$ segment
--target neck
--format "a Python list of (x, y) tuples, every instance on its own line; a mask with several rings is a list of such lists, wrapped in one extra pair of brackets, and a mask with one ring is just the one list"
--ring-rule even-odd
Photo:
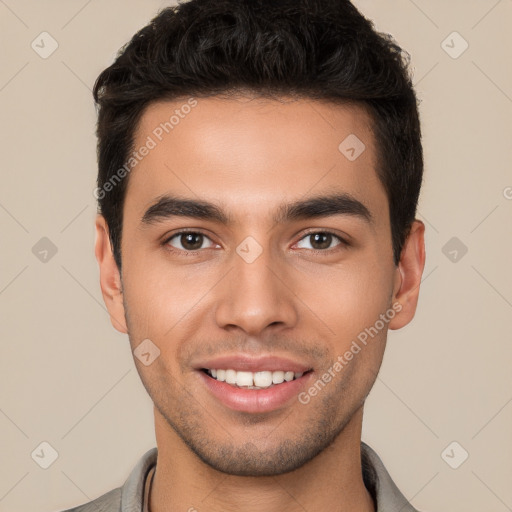
[(330, 510), (338, 512), (375, 512), (374, 503), (362, 479), (361, 456), (360, 447), (363, 407), (361, 407), (330, 446), (300, 468), (282, 475), (263, 477), (234, 476), (222, 473), (205, 464), (188, 448), (155, 408), (155, 427), (158, 450), (158, 458), (150, 495), (150, 512), (198, 512), (205, 510), (212, 512), (232, 512), (242, 510), (249, 512), (299, 512), (321, 510)]

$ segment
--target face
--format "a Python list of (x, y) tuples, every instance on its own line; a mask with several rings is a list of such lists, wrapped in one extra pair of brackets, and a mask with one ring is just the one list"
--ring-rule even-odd
[[(145, 340), (146, 364), (134, 357), (140, 377), (155, 405), (157, 427), (185, 443), (200, 459), (219, 471), (241, 475), (274, 475), (297, 469), (331, 444), (361, 409), (381, 365), (388, 329), (403, 326), (414, 314), (416, 294), (400, 288), (405, 282), (411, 290), (423, 268), (419, 241), (411, 250), (419, 264), (394, 266), (387, 196), (376, 174), (376, 156), (370, 118), (360, 106), (337, 106), (310, 100), (221, 99), (215, 98), (155, 103), (146, 110), (136, 131), (135, 148), (151, 147), (130, 172), (123, 213), (121, 294), (115, 295), (116, 269), (107, 247), (104, 221), (98, 220), (97, 254), (102, 273), (102, 288), (115, 327), (128, 334), (133, 351)], [(164, 124), (176, 112), (171, 127)]]

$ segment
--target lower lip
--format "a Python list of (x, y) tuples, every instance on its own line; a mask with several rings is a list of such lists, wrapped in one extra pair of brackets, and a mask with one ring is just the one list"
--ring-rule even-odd
[(252, 413), (260, 413), (272, 411), (281, 407), (293, 398), (296, 397), (309, 381), (313, 372), (307, 373), (297, 379), (277, 385), (264, 389), (258, 389), (260, 390), (239, 388), (212, 378), (200, 369), (198, 372), (204, 383), (212, 394), (221, 402), (226, 406), (234, 410)]

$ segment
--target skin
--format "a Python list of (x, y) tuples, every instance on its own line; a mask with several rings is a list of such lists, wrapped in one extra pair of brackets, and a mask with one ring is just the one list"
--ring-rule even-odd
[[(160, 349), (160, 355), (148, 367), (133, 357), (142, 381), (153, 401), (158, 460), (150, 498), (151, 512), (200, 511), (290, 512), (309, 510), (374, 511), (373, 503), (361, 476), (360, 444), (364, 402), (381, 366), (388, 329), (399, 329), (411, 321), (415, 313), (425, 259), (423, 222), (414, 221), (397, 267), (393, 261), (387, 196), (375, 170), (375, 147), (369, 115), (360, 107), (309, 100), (273, 100), (215, 97), (202, 100), (130, 173), (123, 213), (122, 276), (113, 259), (104, 217), (97, 215), (95, 254), (99, 263), (102, 293), (114, 327), (129, 336), (132, 351), (147, 337)], [(223, 406), (203, 385), (192, 365), (198, 358), (238, 353), (282, 355), (310, 364), (316, 381), (348, 350), (358, 334), (374, 324), (395, 303), (402, 309), (306, 406), (295, 399), (271, 413), (240, 413)], [(375, 222), (371, 225), (356, 215), (341, 214), (279, 223), (272, 222), (272, 214), (280, 204), (332, 192), (349, 193), (367, 207)], [(214, 202), (233, 218), (227, 227), (214, 220), (175, 216), (146, 226), (140, 221), (146, 210), (164, 193)], [(154, 103), (144, 112), (136, 133), (135, 148), (142, 146), (152, 131), (186, 100)], [(338, 149), (339, 143), (353, 132), (367, 147), (355, 161), (349, 161)], [(250, 264), (238, 255), (235, 248), (249, 235), (261, 245), (262, 254)], [(204, 234), (195, 253), (190, 253), (191, 242), (178, 235), (165, 244), (173, 234), (186, 227)], [(306, 233), (310, 230), (331, 232), (351, 242), (344, 246), (335, 236), (323, 246)]]

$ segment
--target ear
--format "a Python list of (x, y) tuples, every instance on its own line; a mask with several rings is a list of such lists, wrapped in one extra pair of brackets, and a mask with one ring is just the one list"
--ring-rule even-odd
[(103, 216), (98, 213), (95, 224), (96, 233), (95, 250), (95, 255), (99, 265), (100, 275), (100, 285), (104, 301), (110, 316), (111, 322), (115, 329), (124, 334), (128, 333), (126, 324), (121, 277), (116, 263), (113, 254), (109, 236), (108, 226)]
[(389, 329), (400, 329), (409, 323), (414, 316), (416, 310), (418, 299), (421, 281), (425, 263), (425, 255), (424, 236), (425, 226), (422, 221), (415, 219), (412, 224), (407, 238), (402, 249), (399, 263), (396, 270), (395, 283), (393, 294), (392, 304), (400, 303), (401, 308), (389, 323)]

